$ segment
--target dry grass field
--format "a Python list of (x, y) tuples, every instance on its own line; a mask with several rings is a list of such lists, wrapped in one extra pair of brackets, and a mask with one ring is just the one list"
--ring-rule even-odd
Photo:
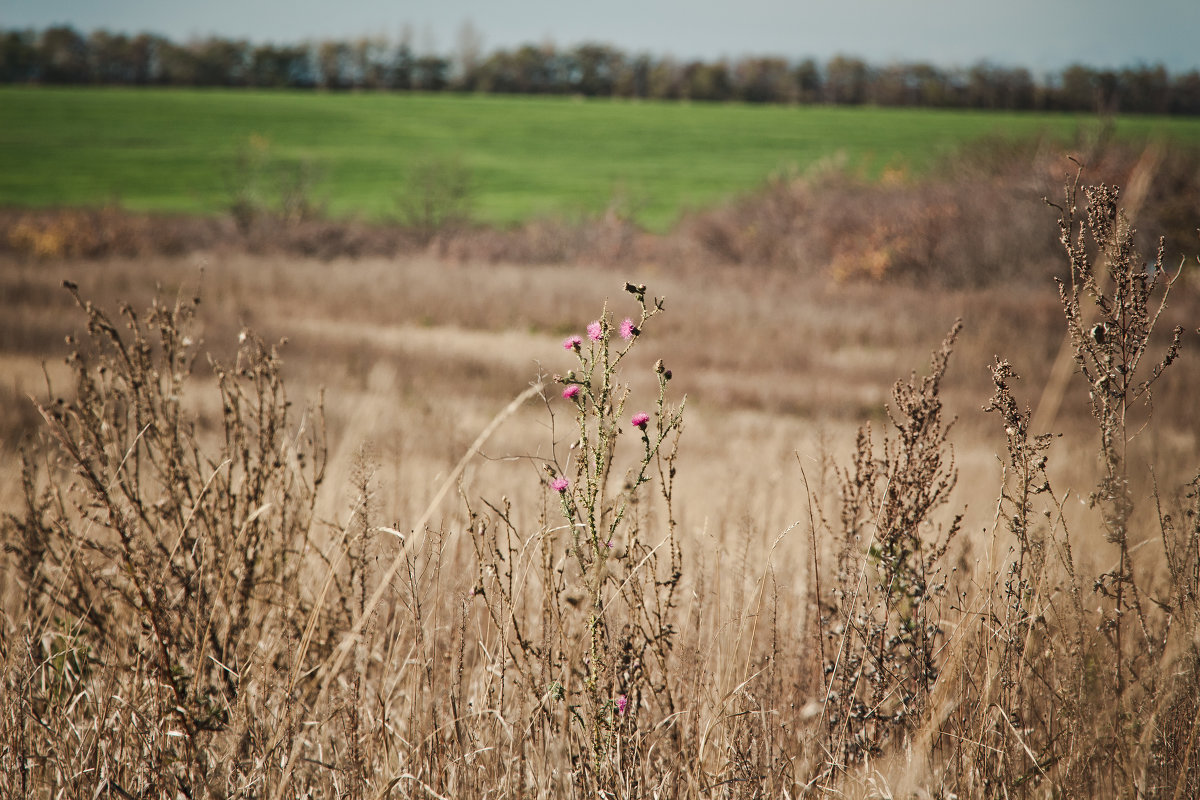
[[(759, 266), (737, 259), (521, 263), (423, 254), (320, 259), (229, 250), (83, 260), (0, 254), (0, 508), (10, 514), (4, 532), (0, 785), (13, 796), (356, 797), (1194, 797), (1200, 788), (1196, 497), (1200, 380), (1200, 269), (1185, 267), (1156, 320), (1163, 284), (1138, 301), (1153, 249), (1131, 268), (1116, 231), (1090, 257), (1117, 263), (1113, 320), (1155, 322), (1137, 380), (1151, 377), (1178, 324), (1184, 345), (1153, 386), (1153, 414), (1129, 386), (1092, 415), (1100, 372), (1129, 366), (1141, 327), (1102, 327), (1084, 292), (1072, 341), (1057, 288), (1049, 278), (969, 288)], [(78, 306), (64, 280), (103, 311), (145, 372), (122, 373), (122, 350), (96, 348), (105, 324)], [(122, 302), (140, 314), (146, 346), (120, 323)], [(102, 388), (76, 406), (82, 373)], [(641, 332), (622, 340), (617, 325), (644, 318)], [(1070, 355), (1084, 346), (1091, 386)], [(997, 357), (1010, 361), (1020, 380), (993, 371)], [(609, 320), (594, 340), (584, 331), (592, 320)], [(937, 357), (957, 319), (963, 329)], [(650, 413), (643, 435), (630, 417)], [(1057, 273), (1071, 280), (1065, 251)]]
[[(67, 383), (64, 336), (82, 331), (86, 322), (61, 282), (73, 280), (83, 296), (112, 312), (123, 302), (144, 309), (153, 298), (202, 297), (196, 336), (201, 351), (229, 359), (244, 327), (273, 342), (283, 339), (283, 373), (293, 400), (312, 402), (323, 387), (335, 468), (344, 480), (353, 453), (368, 440), (377, 447), (382, 474), (397, 473), (381, 485), (389, 515), (419, 512), (430, 493), (492, 416), (533, 381), (570, 368), (571, 358), (558, 344), (597, 315), (607, 300), (619, 314), (626, 279), (645, 283), (669, 301), (644, 368), (661, 356), (674, 371), (673, 389), (688, 397), (689, 415), (680, 476), (689, 499), (681, 507), (690, 525), (727, 527), (751, 509), (773, 508), (766, 529), (806, 515), (804, 492), (795, 485), (798, 452), (817, 465), (825, 455), (849, 450), (859, 423), (882, 420), (893, 382), (927, 366), (929, 353), (959, 316), (965, 325), (947, 382), (946, 401), (965, 435), (993, 433), (978, 412), (991, 393), (986, 367), (995, 353), (1011, 354), (1036, 387), (1061, 343), (1061, 311), (1052, 285), (1039, 289), (951, 291), (881, 285), (840, 285), (832, 281), (731, 268), (667, 275), (644, 269), (441, 263), (428, 258), (321, 261), (235, 255), (69, 263), (35, 262), (5, 264), (4, 391), (8, 395), (5, 452), (13, 453), (22, 428), (37, 419), (28, 396), (45, 396), (45, 370), (58, 386)], [(493, 456), (533, 455), (548, 444), (544, 408), (531, 403), (502, 429), (488, 451)], [(963, 442), (959, 462), (980, 469), (980, 479), (998, 469), (992, 452), (974, 453)], [(537, 470), (511, 462), (497, 471), (537, 488)], [(196, 369), (197, 401), (215, 393), (203, 367)], [(628, 377), (643, 392), (653, 385), (647, 368)]]

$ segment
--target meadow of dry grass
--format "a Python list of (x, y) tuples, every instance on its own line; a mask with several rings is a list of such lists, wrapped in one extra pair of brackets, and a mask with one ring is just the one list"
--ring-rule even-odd
[[(1131, 401), (1120, 421), (1121, 457), (1105, 454), (1081, 376), (1060, 383), (1054, 362), (1074, 367), (1060, 295), (1048, 277), (954, 289), (918, 271), (901, 281), (857, 280), (833, 269), (787, 269), (747, 251), (690, 264), (652, 258), (536, 264), (419, 254), (321, 259), (214, 249), (184, 255), (74, 259), (0, 255), (0, 508), (12, 514), (5, 531), (0, 759), (5, 790), (30, 796), (367, 797), (1197, 796), (1197, 650), (1195, 499), (1182, 494), (1198, 472), (1200, 271), (1184, 269), (1154, 330), (1143, 378), (1182, 324), (1185, 346), (1154, 387), (1153, 416)], [(88, 319), (62, 281), (119, 322), (118, 305), (194, 308), (187, 349), (244, 368), (246, 418), (230, 423), (236, 371), (224, 390), (206, 361), (142, 375), (171, 389), (145, 399), (153, 426), (107, 442), (97, 420), (95, 448), (148, 447), (140, 527), (123, 528), (130, 498), (106, 499), (126, 466), (121, 454), (56, 456), (24, 487), (18, 445), (33, 455), (58, 451), (30, 397), (43, 404), (63, 435), (88, 429), (87, 415), (58, 417), (80, 386), (63, 337), (87, 344)], [(632, 399), (575, 406), (560, 396), (568, 370), (597, 369), (583, 384), (598, 393), (603, 366), (561, 347), (606, 308), (614, 322), (639, 313), (626, 281), (667, 299), (615, 372)], [(660, 386), (667, 395), (653, 418), (666, 421), (686, 396), (677, 453), (670, 425), (643, 457), (629, 414), (654, 410)], [(573, 549), (554, 535), (566, 522), (587, 528), (590, 508), (614, 530), (612, 552)], [(231, 462), (226, 493), (240, 498), (258, 468), (271, 477), (262, 493), (226, 509), (205, 492)], [(937, 385), (920, 381), (957, 319), (963, 325)], [(540, 380), (544, 389), (507, 413), (470, 459), (473, 441), (512, 400)], [(157, 335), (178, 320), (147, 316), (147, 359), (172, 352)], [(104, 382), (107, 432), (123, 418), (121, 384)], [(258, 459), (239, 459), (229, 430), (264, 444)], [(579, 470), (561, 498), (548, 487), (547, 471)], [(259, 395), (277, 370), (291, 405)], [(583, 465), (590, 446), (613, 471), (590, 477)], [(197, 421), (172, 439), (164, 409)], [(324, 436), (300, 445), (314, 430), (323, 391)], [(262, 527), (260, 550), (247, 555), (243, 537)], [(1021, 380), (995, 372), (995, 356), (1010, 361)], [(1053, 239), (1054, 211), (1036, 204), (1040, 216)], [(163, 630), (204, 629), (194, 642)], [(161, 475), (190, 488), (181, 500)], [(224, 597), (245, 584), (241, 606)], [(649, 464), (645, 486), (630, 476)]]
[[(957, 363), (948, 380), (955, 411), (970, 417), (988, 396), (986, 364), (997, 342), (1012, 341), (1022, 331), (1040, 331), (1021, 343), (1032, 372), (1041, 369), (1057, 349), (1058, 303), (1051, 290), (933, 291), (896, 286), (856, 285), (729, 268), (674, 276), (643, 269), (441, 263), (427, 258), (321, 261), (237, 256), (69, 262), (10, 262), (5, 266), (4, 369), (9, 396), (6, 449), (12, 453), (23, 426), (35, 421), (26, 396), (44, 394), (43, 363), (52, 379), (65, 380), (63, 337), (83, 323), (61, 281), (75, 280), (84, 296), (111, 310), (121, 302), (144, 308), (159, 288), (165, 298), (200, 293), (199, 338), (205, 350), (226, 358), (234, 351), (238, 332), (249, 326), (272, 342), (284, 337), (284, 374), (294, 398), (313, 398), (322, 386), (333, 440), (347, 455), (368, 439), (388, 450), (392, 467), (434, 480), (457, 459), (489, 418), (540, 374), (565, 371), (570, 361), (558, 343), (596, 315), (606, 300), (618, 300), (625, 278), (647, 282), (669, 299), (654, 351), (674, 368), (677, 390), (691, 398), (687, 447), (697, 462), (680, 479), (699, 484), (686, 512), (703, 520), (794, 462), (793, 450), (815, 451), (822, 436), (849, 448), (848, 434), (863, 420), (881, 418), (892, 382), (926, 362), (928, 352), (958, 316), (968, 320), (959, 351), (972, 353), (974, 370)], [(537, 439), (537, 408), (513, 421), (536, 426), (513, 436), (513, 445)], [(420, 507), (426, 496), (409, 484), (390, 501)], [(803, 499), (788, 503), (789, 518), (804, 509)]]

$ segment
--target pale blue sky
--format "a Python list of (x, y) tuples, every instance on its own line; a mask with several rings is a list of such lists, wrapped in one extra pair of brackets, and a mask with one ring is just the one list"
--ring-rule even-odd
[(275, 42), (381, 34), (397, 39), (407, 24), (416, 46), (452, 52), (464, 22), (470, 22), (482, 39), (484, 50), (549, 40), (563, 46), (598, 40), (629, 50), (687, 58), (766, 54), (824, 59), (836, 54), (855, 55), (880, 65), (895, 60), (927, 60), (943, 66), (965, 66), (985, 59), (1004, 65), (1028, 67), (1037, 73), (1079, 62), (1098, 67), (1162, 63), (1175, 72), (1200, 68), (1200, 0), (807, 0), (505, 0), (210, 0), (0, 0), (0, 27), (37, 27), (64, 22), (83, 30), (152, 31), (180, 40), (212, 34)]

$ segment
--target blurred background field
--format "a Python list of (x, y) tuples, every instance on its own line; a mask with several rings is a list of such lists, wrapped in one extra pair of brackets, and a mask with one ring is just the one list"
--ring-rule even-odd
[[(982, 138), (1016, 141), (1039, 137), (1060, 145), (1101, 135), (1095, 115), (733, 104), (442, 94), (323, 93), (287, 91), (37, 88), (0, 86), (0, 206), (116, 206), (142, 212), (218, 214), (227, 210), (249, 183), (287, 181), (324, 215), (378, 222), (397, 218), (414, 171), (435, 162), (456, 165), (471, 183), (471, 218), (482, 224), (509, 226), (539, 218), (572, 220), (614, 209), (645, 229), (663, 233), (685, 212), (707, 208), (758, 187), (768, 176), (803, 174), (831, 164), (867, 178), (916, 178), (953, 153)], [(1116, 140), (1200, 145), (1200, 120), (1185, 117), (1117, 116), (1107, 122)]]

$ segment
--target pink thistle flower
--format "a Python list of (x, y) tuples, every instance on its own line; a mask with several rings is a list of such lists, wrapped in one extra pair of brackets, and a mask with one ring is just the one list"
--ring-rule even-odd
[(566, 491), (569, 485), (569, 481), (565, 477), (559, 476), (550, 483), (550, 488), (558, 493), (562, 493)]
[(636, 427), (644, 431), (650, 419), (649, 415), (644, 412), (640, 412), (632, 416), (631, 420), (631, 424)]
[(580, 386), (576, 384), (569, 385), (563, 390), (562, 395), (563, 399), (570, 400), (576, 397), (580, 391)]
[(582, 343), (582, 338), (577, 335), (572, 335), (563, 341), (562, 345), (565, 350), (578, 350)]
[(628, 704), (628, 699), (626, 694), (620, 694), (616, 699), (615, 704), (617, 709), (618, 715), (624, 715)]
[(620, 325), (619, 332), (622, 339), (628, 340), (637, 334), (638, 330), (630, 318), (626, 318)]
[(611, 549), (615, 546), (613, 540), (608, 540), (605, 545), (607, 549)]
[(590, 323), (587, 327), (587, 334), (589, 339), (593, 341), (600, 341), (603, 337), (603, 327), (601, 321), (597, 320)]

